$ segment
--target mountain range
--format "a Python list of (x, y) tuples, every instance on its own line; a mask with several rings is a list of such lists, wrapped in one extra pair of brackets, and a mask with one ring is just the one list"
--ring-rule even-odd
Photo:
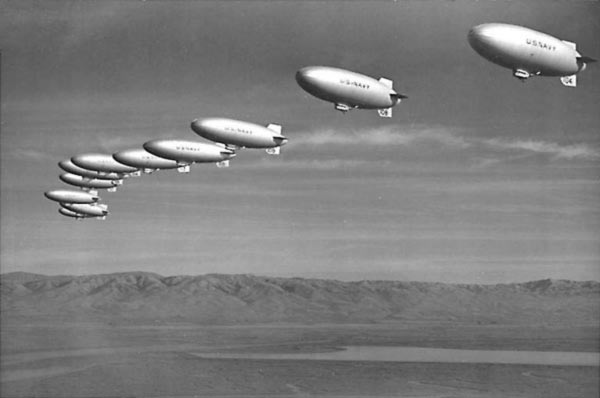
[(113, 320), (199, 322), (207, 324), (294, 323), (360, 323), (406, 321), (443, 321), (479, 324), (598, 324), (600, 316), (600, 283), (595, 281), (540, 280), (531, 282), (489, 285), (391, 281), (367, 281), (347, 282), (332, 280), (213, 274), (194, 276), (163, 276), (153, 273), (135, 272), (81, 276), (50, 276), (18, 272), (0, 275), (1, 310), (3, 317), (51, 317), (57, 319), (109, 319)]

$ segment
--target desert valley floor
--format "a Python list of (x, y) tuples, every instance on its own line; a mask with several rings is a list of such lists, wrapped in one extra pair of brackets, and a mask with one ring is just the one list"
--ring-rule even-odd
[(598, 366), (553, 366), (510, 364), (435, 363), (352, 361), (317, 361), (278, 359), (203, 358), (201, 353), (269, 353), (328, 352), (347, 345), (395, 346), (417, 346), (468, 349), (598, 352), (598, 328), (592, 325), (573, 328), (551, 327), (542, 325), (525, 327), (457, 325), (423, 322), (364, 325), (286, 325), (206, 326), (189, 324), (153, 325), (112, 324), (87, 322), (44, 322), (32, 324), (23, 320), (13, 319), (2, 327), (2, 397), (21, 397), (224, 396), (308, 396), (496, 397), (598, 397)]

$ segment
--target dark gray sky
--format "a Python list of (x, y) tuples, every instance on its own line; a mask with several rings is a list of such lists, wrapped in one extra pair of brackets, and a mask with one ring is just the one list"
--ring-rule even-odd
[[(344, 279), (392, 279), (490, 283), (551, 278), (600, 279), (600, 71), (597, 63), (582, 74), (575, 89), (563, 87), (556, 78), (538, 78), (521, 84), (509, 71), (485, 61), (469, 47), (466, 37), (469, 27), (486, 22), (505, 22), (528, 26), (577, 43), (580, 53), (600, 59), (600, 4), (596, 2), (480, 2), (463, 1), (359, 2), (46, 2), (0, 2), (0, 43), (2, 51), (1, 210), (1, 271), (81, 274), (141, 270), (166, 274), (239, 273)], [(136, 147), (153, 138), (201, 139), (193, 134), (188, 125), (195, 117), (229, 116), (262, 124), (280, 123), (290, 141), (280, 157), (270, 157), (261, 151), (241, 151), (228, 170), (197, 164), (187, 176), (169, 170), (129, 180), (117, 193), (100, 193), (112, 213), (106, 221), (75, 222), (58, 214), (56, 205), (43, 197), (43, 191), (68, 187), (59, 180), (57, 162), (82, 152), (111, 152)], [(374, 111), (335, 112), (333, 106), (305, 94), (294, 81), (295, 70), (308, 65), (336, 66), (394, 80), (394, 88), (410, 97), (394, 109), (393, 119), (380, 119)]]

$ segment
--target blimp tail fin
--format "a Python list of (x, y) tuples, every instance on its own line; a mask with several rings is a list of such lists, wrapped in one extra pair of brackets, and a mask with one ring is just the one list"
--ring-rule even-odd
[(392, 108), (390, 107), (391, 108), (378, 109), (378, 113), (380, 117), (387, 118), (391, 118), (392, 116)]
[(561, 41), (566, 44), (568, 46), (574, 50), (576, 50), (576, 43), (563, 40)]
[(281, 151), (281, 147), (279, 146), (277, 147), (267, 148), (266, 151), (267, 154), (272, 155), (280, 155)]
[(268, 124), (266, 127), (271, 130), (279, 134), (281, 134), (282, 128), (282, 126), (277, 124)]
[(188, 164), (184, 164), (177, 167), (177, 171), (180, 173), (189, 173), (190, 171), (190, 165)]
[(560, 78), (561, 82), (564, 86), (572, 87), (576, 87), (577, 83), (577, 76), (575, 75), (572, 75), (568, 76), (564, 76)]
[(381, 77), (378, 81), (385, 86), (389, 88), (393, 88), (393, 81), (385, 78)]

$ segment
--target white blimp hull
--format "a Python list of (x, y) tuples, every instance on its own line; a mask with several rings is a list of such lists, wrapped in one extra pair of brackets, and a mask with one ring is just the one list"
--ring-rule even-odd
[(99, 204), (78, 204), (64, 203), (60, 203), (62, 207), (63, 207), (71, 211), (76, 213), (94, 217), (103, 217), (109, 214), (107, 205)]
[(138, 176), (141, 174), (139, 169), (125, 165), (116, 161), (110, 154), (101, 154), (91, 153), (89, 154), (83, 154), (77, 155), (71, 158), (72, 163), (80, 167), (88, 170), (95, 171), (100, 175), (114, 173), (120, 175), (121, 177)]
[(140, 169), (145, 173), (150, 173), (157, 170), (166, 169), (178, 169), (179, 167), (177, 161), (157, 156), (141, 148), (139, 149), (131, 149), (118, 152), (113, 154), (113, 158), (117, 161), (125, 165), (139, 169)]
[(72, 185), (77, 186), (83, 189), (106, 189), (110, 192), (116, 191), (118, 185), (122, 185), (122, 180), (89, 179), (75, 174), (69, 173), (64, 173), (59, 176), (59, 179), (68, 184)]
[(307, 92), (320, 99), (334, 103), (335, 109), (345, 112), (354, 108), (365, 109), (377, 109), (381, 117), (392, 117), (392, 107), (407, 97), (396, 92), (393, 88), (393, 81), (384, 78), (376, 79), (359, 73), (337, 68), (322, 66), (310, 66), (300, 69), (296, 74), (296, 82)]
[(268, 154), (279, 154), (281, 146), (286, 144), (288, 140), (281, 133), (281, 126), (277, 124), (269, 124), (265, 127), (260, 125), (244, 121), (225, 118), (205, 118), (201, 119), (195, 119), (191, 124), (191, 129), (200, 136), (215, 142), (223, 144), (232, 149), (241, 148), (259, 148), (266, 149)]
[(153, 154), (160, 157), (176, 161), (181, 171), (185, 172), (189, 171), (190, 165), (194, 163), (216, 163), (218, 167), (228, 167), (230, 159), (236, 155), (233, 150), (220, 146), (192, 141), (163, 139), (158, 139), (147, 142), (143, 144), (144, 149)]
[(535, 76), (548, 76), (561, 77), (561, 82), (566, 86), (576, 87), (576, 75), (585, 69), (587, 64), (596, 61), (588, 57), (581, 56), (577, 51), (575, 43), (564, 41), (550, 35), (521, 26), (499, 23), (488, 23), (473, 27), (468, 34), (468, 41), (472, 48), (483, 57), (494, 63), (512, 70), (515, 77), (522, 80)]
[[(65, 171), (69, 173), (74, 174), (90, 179), (96, 179), (115, 180), (122, 181), (123, 175), (116, 173), (106, 173), (100, 174), (96, 171), (87, 170), (73, 164), (71, 160), (64, 160), (58, 163), (59, 167)], [(120, 186), (120, 183), (116, 184)]]
[(54, 201), (62, 203), (85, 204), (91, 204), (97, 202), (100, 198), (97, 194), (80, 191), (66, 190), (53, 190), (43, 193), (47, 198)]

